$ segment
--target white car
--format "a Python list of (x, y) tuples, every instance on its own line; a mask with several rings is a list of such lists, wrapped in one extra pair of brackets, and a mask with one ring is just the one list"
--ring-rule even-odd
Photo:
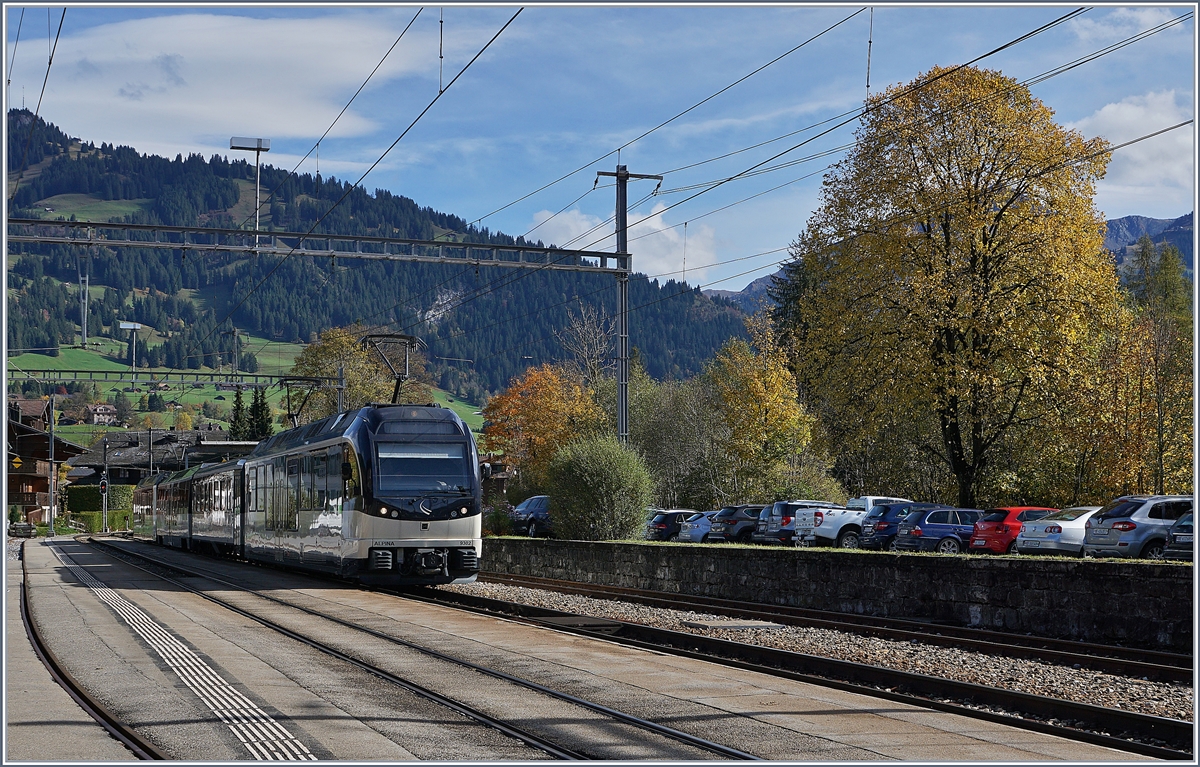
[(1015, 541), (1016, 551), (1021, 554), (1044, 554), (1082, 556), (1087, 521), (1101, 508), (1097, 506), (1081, 506), (1064, 509), (1037, 520), (1024, 522)]
[(704, 543), (708, 542), (708, 535), (711, 529), (713, 519), (720, 511), (712, 511), (708, 512), (698, 512), (690, 516), (683, 521), (679, 533), (675, 539), (680, 542), (691, 542)]

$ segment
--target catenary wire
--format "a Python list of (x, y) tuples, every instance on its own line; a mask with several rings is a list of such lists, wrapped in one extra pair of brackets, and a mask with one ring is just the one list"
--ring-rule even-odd
[[(7, 71), (8, 75), (6, 79), (6, 90), (11, 84), (12, 71), (15, 64), (15, 58), (19, 44), (21, 30), (23, 25), (23, 18), (26, 8), (22, 8), (12, 54)], [(10, 101), (6, 93), (6, 104)]]
[(66, 8), (64, 8), (49, 56), (43, 83), (33, 118), (30, 124), (30, 130), (22, 157), (20, 170), (14, 183), (12, 192), (9, 198), (10, 203), (14, 200), (24, 174), (34, 131), (50, 73), (55, 52), (65, 17)]

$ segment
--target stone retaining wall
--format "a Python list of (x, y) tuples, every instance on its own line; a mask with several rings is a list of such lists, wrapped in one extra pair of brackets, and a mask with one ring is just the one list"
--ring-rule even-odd
[(601, 543), (537, 539), (485, 538), (481, 565), (486, 572), (528, 575), (615, 586), (888, 617), (926, 620), (1045, 636), (1190, 653), (1193, 640), (1193, 566), (1184, 564), (1062, 558), (919, 555), (825, 549), (756, 548), (716, 545)]

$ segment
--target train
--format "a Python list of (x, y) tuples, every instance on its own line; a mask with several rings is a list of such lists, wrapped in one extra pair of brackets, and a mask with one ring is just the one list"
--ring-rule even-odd
[(472, 582), (478, 575), (481, 552), (481, 483), (489, 467), (480, 465), (476, 444), (468, 427), (454, 411), (434, 405), (370, 404), (276, 434), (260, 442), (246, 458), (149, 476), (135, 487), (131, 525), (133, 538), (183, 550), (221, 555), (308, 572), (330, 575), (368, 585), (394, 587)]

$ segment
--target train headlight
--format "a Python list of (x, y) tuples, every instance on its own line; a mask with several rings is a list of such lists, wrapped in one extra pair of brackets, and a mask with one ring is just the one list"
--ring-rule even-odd
[(396, 510), (392, 510), (390, 515), (394, 518), (398, 517), (398, 511)]
[(462, 507), (464, 508), (461, 508), (460, 512), (462, 515), (466, 515), (468, 511), (466, 507)]
[(381, 506), (379, 510), (379, 512), (382, 516), (386, 516), (388, 512), (388, 508), (385, 506)]

